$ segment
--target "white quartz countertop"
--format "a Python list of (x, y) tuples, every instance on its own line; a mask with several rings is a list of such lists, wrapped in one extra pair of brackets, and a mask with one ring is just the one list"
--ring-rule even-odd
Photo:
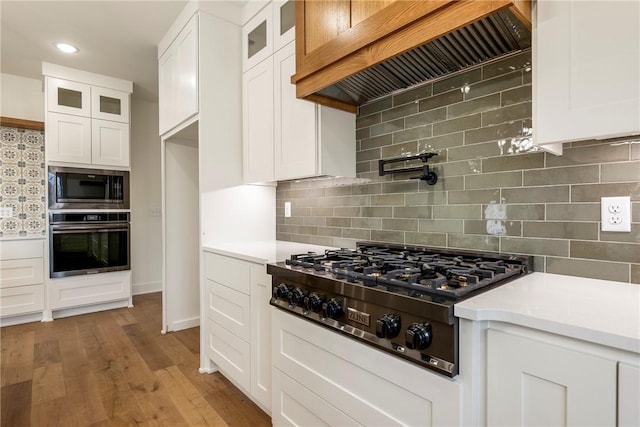
[(532, 273), (487, 292), (459, 303), (455, 305), (455, 315), (461, 318), (477, 321), (500, 321), (536, 329), (633, 352), (640, 353), (640, 285), (609, 281), (543, 273)]
[(273, 241), (266, 241), (242, 243), (213, 243), (203, 244), (203, 250), (210, 252), (233, 257), (247, 261), (259, 263), (283, 261), (292, 254), (300, 254), (308, 252), (313, 252), (324, 253), (325, 249), (329, 249), (329, 247), (293, 242), (271, 240)]

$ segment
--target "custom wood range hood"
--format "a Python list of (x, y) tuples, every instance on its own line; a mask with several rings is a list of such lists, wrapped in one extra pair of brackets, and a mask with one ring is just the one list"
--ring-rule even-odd
[(355, 113), (358, 106), (398, 90), (422, 83), (475, 65), (529, 48), (531, 44), (531, 3), (527, 0), (339, 0), (296, 0), (296, 72), (290, 80), (296, 85), (297, 97)]

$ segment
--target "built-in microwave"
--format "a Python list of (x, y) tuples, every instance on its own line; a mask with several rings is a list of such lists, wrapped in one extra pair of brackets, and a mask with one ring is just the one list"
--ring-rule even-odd
[(129, 172), (127, 171), (49, 166), (48, 171), (48, 187), (49, 209), (130, 209), (129, 192)]

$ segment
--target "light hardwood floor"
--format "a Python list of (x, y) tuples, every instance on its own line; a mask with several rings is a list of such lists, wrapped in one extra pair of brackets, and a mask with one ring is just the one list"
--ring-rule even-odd
[(4, 427), (87, 426), (270, 426), (270, 418), (219, 373), (199, 374), (199, 328), (161, 335), (161, 293), (134, 296), (134, 308), (126, 308), (60, 319), (47, 323), (39, 322), (0, 328), (1, 355), (0, 425)]

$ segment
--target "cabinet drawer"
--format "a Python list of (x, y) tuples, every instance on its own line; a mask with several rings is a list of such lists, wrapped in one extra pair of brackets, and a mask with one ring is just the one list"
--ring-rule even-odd
[(44, 310), (44, 284), (38, 284), (36, 285), (24, 286), (0, 289), (0, 314), (3, 318), (5, 316), (20, 315)]
[(43, 258), (30, 258), (28, 259), (17, 259), (4, 261), (0, 261), (0, 288), (7, 288), (26, 285), (42, 284), (44, 281), (44, 271)]
[(219, 325), (208, 319), (207, 318), (208, 330), (207, 342), (208, 346), (207, 353), (212, 360), (218, 365), (223, 374), (240, 386), (247, 392), (250, 390), (250, 348), (249, 344), (231, 333), (227, 330)]
[(244, 262), (227, 257), (206, 253), (205, 256), (205, 277), (218, 283), (243, 293), (249, 295), (250, 291), (250, 267)]
[(250, 323), (250, 312), (251, 308), (249, 296), (211, 281), (207, 279), (207, 284), (209, 303), (208, 317), (221, 326), (225, 328), (233, 334), (248, 342), (251, 336)]
[(119, 272), (80, 276), (76, 276), (51, 280), (48, 284), (49, 306), (52, 309), (59, 309), (113, 301), (129, 298), (131, 295), (131, 274), (129, 270), (125, 272)]
[(6, 241), (0, 242), (0, 260), (6, 260), (30, 258), (41, 258), (44, 254), (44, 240), (24, 240), (22, 241)]

